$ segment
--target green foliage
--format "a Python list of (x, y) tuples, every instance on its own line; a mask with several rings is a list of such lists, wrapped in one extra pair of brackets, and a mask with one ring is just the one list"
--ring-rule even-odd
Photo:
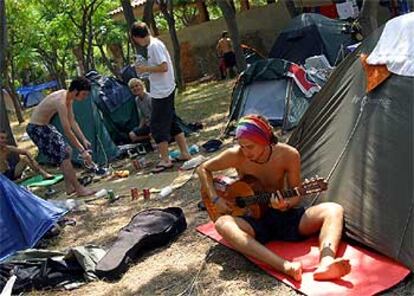
[[(7, 0), (6, 7), (8, 30), (8, 65), (10, 74), (13, 65), (15, 86), (19, 86), (21, 82), (27, 78), (29, 71), (31, 75), (29, 80), (41, 82), (51, 79), (52, 69), (66, 78), (76, 74), (76, 60), (71, 50), (80, 43), (81, 37), (81, 28), (79, 28), (83, 18), (82, 7), (92, 3), (99, 4), (92, 16), (93, 46), (97, 41), (101, 44), (126, 43), (126, 25), (116, 23), (109, 17), (108, 12), (119, 6), (119, 2), (110, 0)], [(99, 58), (100, 54), (99, 50), (92, 49), (96, 61), (103, 64)]]

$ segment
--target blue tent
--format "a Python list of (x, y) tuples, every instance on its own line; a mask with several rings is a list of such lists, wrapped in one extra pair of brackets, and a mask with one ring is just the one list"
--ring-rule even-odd
[(16, 92), (22, 96), (23, 98), (23, 105), (27, 108), (35, 106), (35, 105), (39, 104), (44, 97), (42, 91), (48, 89), (53, 89), (58, 87), (58, 83), (54, 80), (55, 81), (50, 81), (42, 84), (29, 86), (24, 86), (17, 89)]
[(66, 213), (66, 210), (61, 209), (46, 201), (36, 196), (30, 192), (12, 182), (2, 174), (0, 174), (0, 262), (17, 251), (33, 247), (53, 225), (61, 217)]

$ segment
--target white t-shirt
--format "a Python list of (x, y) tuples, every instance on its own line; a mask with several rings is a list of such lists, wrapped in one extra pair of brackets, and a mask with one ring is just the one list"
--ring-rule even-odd
[(156, 73), (150, 73), (149, 77), (150, 87), (150, 94), (152, 98), (157, 99), (166, 98), (174, 91), (176, 86), (175, 81), (174, 70), (171, 59), (166, 47), (163, 42), (158, 39), (151, 36), (150, 39), (150, 43), (148, 46), (148, 66), (157, 66), (166, 61), (168, 68), (168, 72)]

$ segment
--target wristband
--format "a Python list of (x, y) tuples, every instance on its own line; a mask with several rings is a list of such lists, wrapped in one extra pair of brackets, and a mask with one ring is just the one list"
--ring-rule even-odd
[(221, 197), (217, 196), (212, 199), (213, 204), (216, 204), (220, 198)]

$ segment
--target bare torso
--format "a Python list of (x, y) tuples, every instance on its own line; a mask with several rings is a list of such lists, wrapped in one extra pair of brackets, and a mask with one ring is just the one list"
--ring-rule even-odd
[(247, 159), (243, 154), (240, 147), (233, 147), (237, 152), (239, 161), (236, 169), (240, 177), (248, 175), (255, 177), (260, 183), (264, 191), (271, 192), (284, 188), (286, 175), (288, 166), (287, 161), (288, 160), (293, 148), (285, 144), (279, 144), (272, 146), (272, 154), (268, 162), (264, 164), (258, 164)]
[(40, 104), (36, 107), (31, 117), (30, 122), (31, 123), (39, 125), (48, 125), (53, 117), (59, 110), (61, 108), (66, 106), (66, 101), (67, 91), (63, 89), (54, 92), (49, 95), (42, 100)]
[(228, 52), (232, 52), (233, 50), (232, 44), (230, 39), (228, 38), (221, 38), (218, 43), (217, 48), (217, 49), (221, 56)]

